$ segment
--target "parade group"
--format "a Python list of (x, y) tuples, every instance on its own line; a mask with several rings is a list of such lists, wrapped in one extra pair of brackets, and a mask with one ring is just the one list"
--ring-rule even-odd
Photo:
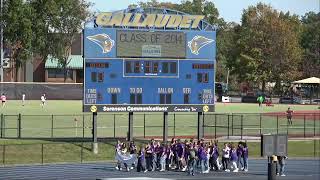
[(248, 148), (246, 142), (240, 142), (237, 144), (225, 143), (222, 149), (220, 151), (217, 140), (207, 142), (202, 139), (198, 141), (192, 139), (183, 141), (173, 138), (169, 144), (161, 144), (160, 141), (156, 141), (153, 139), (144, 146), (137, 147), (133, 141), (128, 143), (118, 141), (115, 148), (116, 152), (115, 160), (117, 160), (116, 170), (122, 170), (122, 166), (127, 171), (136, 168), (137, 172), (157, 171), (167, 171), (171, 170), (180, 171), (186, 171), (191, 175), (195, 175), (196, 172), (203, 173), (209, 173), (210, 170), (218, 171), (222, 170), (227, 172), (234, 171), (232, 172), (244, 171), (248, 171)]

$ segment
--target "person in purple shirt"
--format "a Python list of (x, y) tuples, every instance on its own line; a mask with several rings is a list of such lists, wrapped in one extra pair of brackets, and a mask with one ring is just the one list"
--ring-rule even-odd
[(235, 146), (233, 145), (232, 144), (232, 149), (230, 155), (231, 167), (232, 165), (233, 172), (238, 172), (237, 161), (238, 161), (237, 150)]
[(243, 159), (244, 167), (244, 171), (247, 172), (248, 170), (248, 149), (247, 144), (245, 141), (243, 144), (242, 152), (243, 151), (242, 153), (243, 157), (242, 155)]
[(185, 147), (183, 143), (182, 144), (179, 138), (178, 143), (176, 146), (177, 155), (178, 159), (178, 165), (177, 169), (179, 169), (183, 171), (185, 171), (186, 170), (184, 157), (185, 151)]
[(166, 161), (166, 168), (168, 171), (171, 166), (171, 159), (173, 155), (173, 154), (171, 150), (171, 146), (168, 144), (167, 143), (165, 150), (167, 156)]
[(212, 170), (216, 170), (216, 171), (220, 170), (219, 159), (218, 161), (219, 155), (219, 151), (218, 146), (216, 142), (213, 142), (215, 143), (211, 146), (210, 157), (210, 165), (212, 169)]
[(160, 167), (160, 161), (162, 153), (163, 147), (159, 141), (157, 142), (156, 143), (155, 147), (154, 151), (155, 149), (156, 159), (157, 157), (156, 162), (156, 169), (159, 169)]
[(142, 172), (147, 172), (146, 166), (145, 155), (145, 149), (142, 145), (142, 147), (140, 147), (140, 149), (137, 154), (138, 156), (137, 171), (137, 172), (144, 171)]
[(152, 169), (152, 162), (153, 150), (150, 143), (148, 143), (146, 147), (146, 151), (145, 155), (146, 161), (146, 169), (149, 171), (153, 170)]
[(176, 168), (178, 163), (177, 162), (178, 158), (177, 157), (177, 153), (176, 149), (177, 141), (173, 139), (170, 146), (171, 150), (171, 154), (172, 153), (170, 158), (171, 160), (171, 164), (168, 166), (171, 167), (173, 169), (175, 169)]
[(237, 165), (238, 169), (244, 170), (243, 160), (242, 156), (243, 158), (243, 142), (240, 141), (238, 144), (237, 151), (236, 149), (238, 158), (237, 163)]
[(200, 163), (201, 169), (201, 173), (205, 173), (205, 161), (207, 157), (207, 156), (206, 152), (204, 148), (205, 148), (203, 143), (202, 142), (198, 148), (198, 156)]

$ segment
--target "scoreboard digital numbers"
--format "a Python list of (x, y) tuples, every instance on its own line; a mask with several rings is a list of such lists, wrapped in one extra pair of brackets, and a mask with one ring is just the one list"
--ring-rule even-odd
[(215, 96), (214, 86), (215, 82), (216, 32), (214, 27), (203, 21), (203, 16), (180, 14), (156, 14), (149, 11), (147, 13), (122, 11), (114, 13), (100, 13), (95, 19), (85, 25), (83, 38), (84, 44), (83, 48), (84, 56), (84, 85), (83, 112), (214, 112)]

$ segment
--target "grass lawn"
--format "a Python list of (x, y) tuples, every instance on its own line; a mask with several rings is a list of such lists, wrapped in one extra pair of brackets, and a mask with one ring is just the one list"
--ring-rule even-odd
[[(114, 160), (114, 141), (111, 142), (99, 143), (99, 150), (98, 154), (93, 154), (91, 150), (91, 143), (54, 143), (46, 141), (34, 140), (30, 141), (26, 140), (5, 140), (1, 139), (0, 142), (0, 165), (25, 164), (59, 163), (76, 162), (103, 161), (110, 160)], [(300, 157), (319, 157), (320, 154), (319, 149), (319, 141), (289, 141), (288, 154), (289, 158)], [(260, 157), (260, 142), (248, 142), (249, 152), (249, 157), (254, 158)], [(223, 147), (223, 143), (218, 143), (221, 148)], [(138, 141), (138, 146), (143, 143)]]

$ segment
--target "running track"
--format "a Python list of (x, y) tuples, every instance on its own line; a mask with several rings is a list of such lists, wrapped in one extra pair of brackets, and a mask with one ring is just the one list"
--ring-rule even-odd
[[(156, 180), (191, 179), (216, 179), (233, 180), (237, 179), (242, 180), (267, 180), (267, 160), (259, 160), (249, 160), (249, 171), (245, 173), (243, 172), (234, 173), (230, 172), (229, 173), (223, 172), (211, 172), (208, 174), (196, 174), (196, 176), (190, 176), (183, 172), (176, 172), (172, 171), (166, 172), (151, 172), (143, 173), (132, 170), (129, 172), (122, 172), (114, 170), (114, 164), (110, 163), (95, 163), (73, 164), (38, 165), (33, 165), (9, 167), (0, 167), (0, 180), (23, 179), (75, 179), (92, 180), (96, 179), (107, 180), (125, 179)], [(285, 171), (288, 176), (282, 177), (278, 177), (279, 180), (320, 180), (320, 159), (314, 160), (294, 160), (288, 159)]]

